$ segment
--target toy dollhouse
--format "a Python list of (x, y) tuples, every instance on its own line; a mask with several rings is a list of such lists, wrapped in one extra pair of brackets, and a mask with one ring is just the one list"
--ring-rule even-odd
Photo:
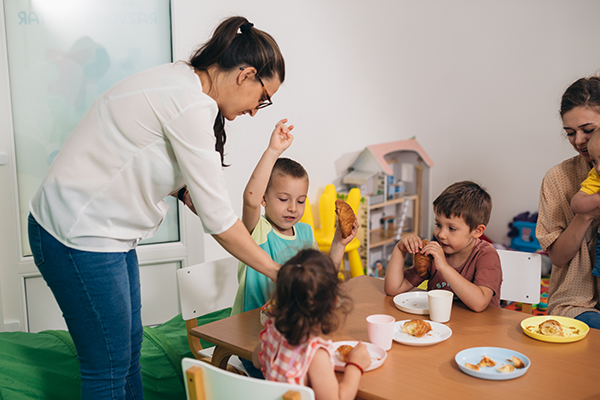
[(434, 163), (414, 137), (410, 139), (367, 146), (352, 164), (347, 175), (342, 178), (342, 183), (349, 188), (359, 187), (364, 197), (359, 217), (361, 228), (358, 235), (362, 245), (360, 250), (363, 263), (368, 271), (375, 260), (388, 260), (395, 244), (407, 233), (414, 233), (427, 239), (430, 235), (431, 223), (429, 209), (430, 205), (431, 181), (430, 171)]

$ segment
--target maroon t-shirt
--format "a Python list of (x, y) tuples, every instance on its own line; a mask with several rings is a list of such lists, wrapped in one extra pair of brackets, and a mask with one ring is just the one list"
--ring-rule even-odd
[[(458, 268), (456, 268), (457, 272), (466, 279), (478, 286), (482, 286), (490, 288), (494, 294), (489, 304), (493, 306), (499, 307), (500, 303), (500, 289), (502, 282), (502, 272), (499, 255), (494, 247), (490, 243), (476, 238), (476, 242), (471, 253), (465, 262)], [(437, 270), (432, 262), (426, 274), (422, 277), (419, 276), (414, 267), (411, 267), (404, 272), (405, 278), (415, 287), (419, 286), (424, 280), (429, 280), (427, 290), (441, 289), (453, 291), (442, 275)]]

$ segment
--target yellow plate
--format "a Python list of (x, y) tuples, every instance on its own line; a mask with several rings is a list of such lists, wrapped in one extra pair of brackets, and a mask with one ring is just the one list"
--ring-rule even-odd
[[(521, 323), (521, 327), (526, 335), (538, 340), (555, 343), (567, 343), (582, 340), (587, 334), (589, 330), (589, 326), (585, 323), (572, 318), (556, 316), (536, 316), (525, 319)], [(568, 336), (563, 337), (543, 335), (533, 330), (542, 322), (551, 319), (556, 320), (563, 326), (563, 330), (571, 332)]]

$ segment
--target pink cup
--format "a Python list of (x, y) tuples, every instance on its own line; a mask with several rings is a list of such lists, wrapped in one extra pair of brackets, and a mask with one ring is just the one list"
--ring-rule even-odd
[(366, 317), (369, 341), (374, 344), (381, 347), (387, 351), (391, 349), (392, 343), (393, 331), (395, 322), (395, 318), (389, 315), (381, 314), (377, 314)]

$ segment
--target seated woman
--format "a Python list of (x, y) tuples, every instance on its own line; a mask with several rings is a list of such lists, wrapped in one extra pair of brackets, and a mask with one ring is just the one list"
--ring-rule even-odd
[(584, 322), (592, 328), (600, 329), (600, 311), (596, 308), (598, 304), (596, 281), (592, 275), (593, 255), (600, 218), (600, 207), (586, 214), (574, 214), (571, 209), (571, 199), (580, 189), (580, 185), (586, 178), (592, 166), (591, 159), (587, 147), (592, 134), (600, 127), (600, 77), (578, 79), (565, 92), (562, 97), (560, 113), (567, 138), (578, 154), (551, 168), (543, 179), (540, 193), (539, 208), (536, 235), (543, 249), (547, 250), (553, 265), (549, 287), (548, 314), (574, 318)]

